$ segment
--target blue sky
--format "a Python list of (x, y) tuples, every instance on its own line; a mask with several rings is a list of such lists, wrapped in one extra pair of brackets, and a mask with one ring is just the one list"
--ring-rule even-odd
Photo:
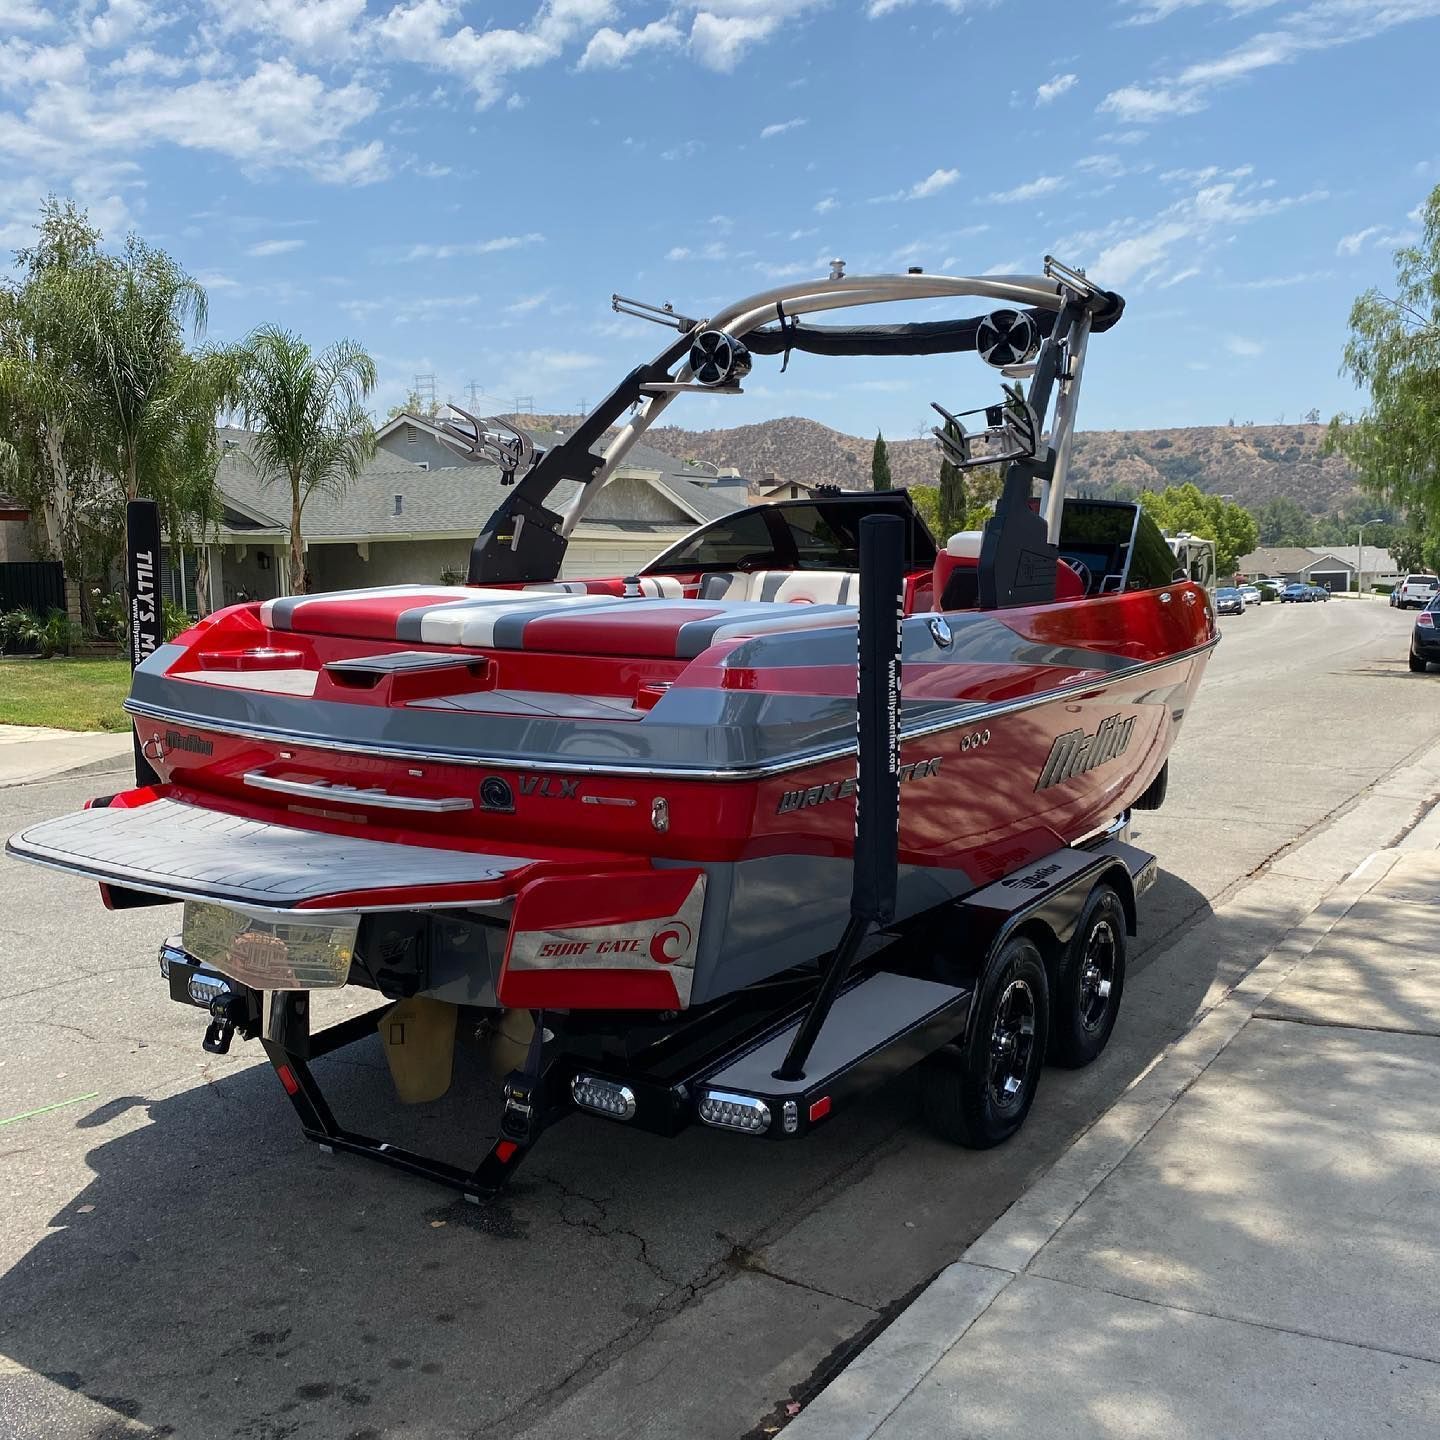
[[(573, 411), (660, 347), (665, 332), (609, 312), (612, 289), (701, 314), (844, 257), (852, 273), (919, 266), (951, 273), (1036, 269), (1048, 249), (1128, 296), (1125, 322), (1092, 346), (1080, 423), (1090, 429), (1276, 420), (1355, 406), (1336, 370), (1352, 297), (1391, 276), (1390, 252), (1416, 236), (1418, 204), (1440, 180), (1440, 0), (1099, 0), (1095, 4), (986, 0), (552, 0), (546, 4), (318, 0), (0, 0), (0, 248), (22, 245), (45, 192), (74, 195), (115, 240), (130, 226), (169, 249), (210, 288), (212, 337), (228, 340), (267, 320), (293, 327), (317, 345), (349, 334), (377, 356), (381, 412), (430, 372), (440, 397), (502, 410), (528, 395), (540, 410)], [(989, 401), (994, 374), (968, 356), (900, 362), (795, 357), (786, 376), (761, 359), (742, 398), (682, 398), (666, 419), (702, 427), (801, 413), (855, 433), (917, 434), (932, 398), (957, 408)]]

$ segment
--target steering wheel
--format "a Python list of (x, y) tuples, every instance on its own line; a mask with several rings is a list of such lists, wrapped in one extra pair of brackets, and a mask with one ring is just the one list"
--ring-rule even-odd
[(1092, 592), (1093, 576), (1087, 564), (1077, 557), (1062, 554), (1059, 558), (1074, 571), (1082, 583), (1083, 593), (1088, 596)]

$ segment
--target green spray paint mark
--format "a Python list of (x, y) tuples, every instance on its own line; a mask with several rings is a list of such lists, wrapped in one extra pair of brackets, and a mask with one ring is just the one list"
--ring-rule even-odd
[(99, 1092), (91, 1092), (4, 1119), (0, 1119), (0, 1127), (38, 1116), (75, 1104), (98, 1098)]

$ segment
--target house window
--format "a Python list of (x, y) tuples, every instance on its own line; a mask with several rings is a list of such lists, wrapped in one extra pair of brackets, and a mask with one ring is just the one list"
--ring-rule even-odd
[(415, 426), (407, 424), (405, 427), (405, 440), (407, 445), (413, 445), (417, 443), (418, 439), (418, 432)]
[(401, 515), (403, 511), (403, 496), (398, 494), (394, 496), (394, 507), (393, 514), (397, 516)]

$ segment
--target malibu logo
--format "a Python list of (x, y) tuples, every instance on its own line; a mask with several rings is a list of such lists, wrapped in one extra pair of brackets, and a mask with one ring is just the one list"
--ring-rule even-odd
[(1087, 735), (1083, 729), (1078, 728), (1058, 736), (1052, 746), (1035, 788), (1039, 791), (1078, 777), (1119, 756), (1128, 748), (1134, 726), (1134, 717), (1125, 718), (1115, 715), (1103, 720), (1093, 735)]

